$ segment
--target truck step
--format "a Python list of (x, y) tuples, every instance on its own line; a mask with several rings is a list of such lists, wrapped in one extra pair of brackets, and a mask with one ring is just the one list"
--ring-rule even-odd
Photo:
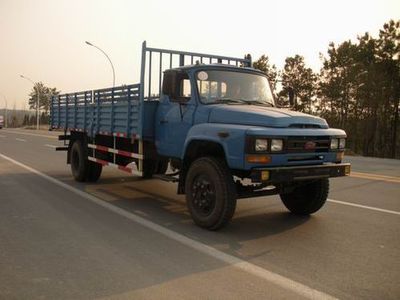
[(153, 178), (159, 179), (164, 181), (171, 182), (178, 182), (179, 179), (174, 176), (167, 175), (161, 174), (156, 174), (152, 176), (154, 177)]
[(58, 151), (68, 151), (68, 147), (56, 147), (55, 150)]
[(68, 135), (59, 135), (58, 138), (59, 141), (66, 140), (70, 140), (70, 137), (72, 136)]

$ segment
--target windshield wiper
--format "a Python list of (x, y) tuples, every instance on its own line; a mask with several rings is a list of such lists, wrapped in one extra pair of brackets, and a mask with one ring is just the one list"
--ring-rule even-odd
[(245, 105), (247, 101), (246, 100), (231, 98), (221, 98), (217, 99), (213, 102), (214, 104), (225, 103), (245, 103)]
[(272, 107), (274, 106), (272, 103), (264, 101), (254, 100), (250, 100), (235, 98), (229, 98), (225, 97), (227, 98), (221, 98), (217, 99), (212, 103), (209, 104), (231, 103), (235, 103), (251, 105), (259, 105)]
[(264, 101), (254, 100), (247, 100), (249, 101), (245, 101), (249, 104), (261, 105), (265, 106), (274, 107), (274, 105), (272, 103)]

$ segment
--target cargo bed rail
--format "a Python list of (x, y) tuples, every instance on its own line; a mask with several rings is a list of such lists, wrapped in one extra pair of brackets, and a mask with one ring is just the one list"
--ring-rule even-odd
[(90, 136), (94, 136), (97, 134), (105, 134), (129, 137), (137, 137), (139, 132), (139, 96), (140, 84), (133, 84), (124, 86), (72, 93), (53, 96), (51, 100), (51, 116), (50, 123), (52, 128), (57, 128), (66, 130), (72, 130), (85, 132)]

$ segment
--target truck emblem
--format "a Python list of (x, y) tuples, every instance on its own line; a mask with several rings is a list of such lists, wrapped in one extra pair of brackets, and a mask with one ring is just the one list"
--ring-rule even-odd
[(309, 141), (304, 144), (304, 149), (307, 150), (312, 150), (316, 148), (316, 143), (312, 141)]

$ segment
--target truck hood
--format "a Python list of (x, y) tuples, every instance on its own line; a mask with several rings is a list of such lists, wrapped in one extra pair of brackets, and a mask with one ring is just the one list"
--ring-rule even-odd
[(330, 128), (324, 119), (310, 115), (285, 109), (280, 109), (272, 107), (268, 107), (252, 105), (233, 105), (222, 104), (216, 105), (211, 109), (209, 116), (209, 123), (217, 123), (234, 124), (282, 128), (291, 127), (305, 127)]

